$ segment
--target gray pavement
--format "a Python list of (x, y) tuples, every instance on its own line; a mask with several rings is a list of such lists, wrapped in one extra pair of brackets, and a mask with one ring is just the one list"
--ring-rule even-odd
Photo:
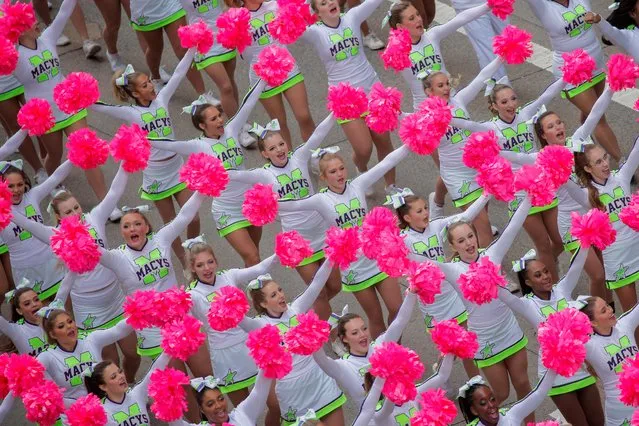
[[(325, 105), (327, 82), (323, 66), (313, 51), (302, 45), (294, 45), (291, 50), (305, 76), (311, 111), (317, 124), (327, 115)], [(103, 100), (110, 102), (114, 100), (110, 84), (112, 74), (107, 61), (89, 61), (84, 58), (79, 38), (69, 23), (66, 33), (73, 39), (72, 45), (61, 50), (62, 67), (65, 73), (82, 70), (92, 73), (99, 81)], [(453, 76), (459, 75), (462, 86), (468, 83), (479, 71), (475, 55), (466, 36), (456, 32), (442, 43), (447, 67)], [(400, 186), (407, 186), (423, 196), (434, 190), (437, 172), (431, 159), (413, 155), (397, 168), (397, 181)], [(522, 103), (533, 99), (554, 80), (550, 72), (530, 63), (508, 68), (509, 75)], [(428, 373), (438, 355), (424, 329), (421, 314), (416, 310), (404, 334), (403, 343), (419, 353)], [(607, 117), (618, 137), (623, 150), (627, 154), (633, 144), (637, 127), (635, 120), (637, 113), (618, 103), (611, 103)], [(227, 242), (216, 234), (210, 211), (210, 201), (200, 211), (202, 230), (215, 249), (223, 268), (242, 267), (242, 262)], [(196, 95), (186, 80), (172, 99), (171, 112), (176, 133), (179, 138), (188, 139), (199, 134), (192, 126), (188, 117), (181, 115), (181, 107), (190, 103)], [(549, 40), (523, 0), (518, 0), (511, 22), (533, 33), (535, 42), (549, 50)], [(133, 32), (126, 24), (123, 16), (119, 47), (124, 60), (133, 64), (136, 69), (145, 70), (146, 66)], [(86, 211), (98, 201), (87, 186), (82, 171), (75, 169), (65, 183), (78, 197)], [(290, 298), (303, 291), (305, 286), (297, 274), (279, 267), (273, 274), (283, 286)], [(122, 123), (102, 115), (90, 114), (89, 123), (103, 138), (110, 139)], [(384, 70), (376, 52), (365, 49), (366, 54), (385, 85), (392, 85), (407, 90), (399, 75)], [(566, 101), (557, 98), (548, 107), (560, 113), (570, 129), (575, 129), (579, 120), (578, 111)], [(93, 37), (99, 38), (103, 22), (92, 1), (80, 0)], [(536, 382), (537, 344), (534, 332), (524, 321), (519, 321), (529, 338), (529, 374), (532, 383)], [(275, 234), (279, 231), (279, 222), (265, 227), (261, 244), (262, 257), (272, 254)], [(345, 158), (350, 158), (351, 149), (341, 130), (335, 127), (326, 139), (324, 145), (339, 145)], [(142, 204), (136, 193), (142, 178), (139, 173), (130, 179), (129, 187), (120, 204), (134, 206)], [(531, 247), (530, 239), (522, 231), (506, 259), (504, 265), (521, 256)], [(490, 202), (490, 215), (492, 223), (502, 229), (507, 222), (506, 206), (502, 203)], [(352, 312), (363, 313), (352, 295), (342, 293), (332, 300), (333, 311), (341, 311), (344, 304), (349, 304)], [(378, 30), (389, 3), (384, 3), (367, 22), (384, 39), (388, 30)], [(480, 97), (470, 107), (471, 116), (476, 120), (489, 118), (485, 100)], [(242, 94), (247, 90), (248, 83), (246, 62), (239, 60), (235, 77)], [(451, 377), (451, 383), (455, 389), (466, 381), (466, 376), (458, 360)], [(22, 407), (16, 407), (5, 425), (27, 425)], [(544, 420), (556, 409), (548, 398), (537, 411), (537, 421)], [(107, 231), (111, 247), (121, 243), (118, 226), (108, 224)], [(257, 167), (263, 164), (257, 151), (247, 151), (248, 167)], [(369, 200), (370, 208), (383, 202), (383, 187), (381, 182), (376, 185), (376, 195)], [(289, 109), (289, 123), (293, 137), (293, 144), (298, 145), (301, 140), (294, 118)], [(268, 118), (262, 107), (258, 105), (250, 118), (263, 124)], [(178, 62), (168, 46), (164, 53), (163, 63), (173, 68)], [(347, 425), (355, 418), (358, 408), (349, 403), (345, 409)], [(104, 170), (108, 183), (114, 176), (116, 167), (110, 159)], [(576, 290), (578, 295), (588, 293), (586, 275)], [(161, 221), (155, 209), (149, 215), (155, 227), (160, 227)], [(565, 254), (561, 256), (562, 270), (566, 271), (569, 258)], [(404, 108), (408, 111), (411, 105), (408, 94), (404, 98)], [(204, 75), (206, 86), (214, 90), (213, 82)], [(605, 5), (596, 6), (597, 12), (606, 14)], [(606, 47), (605, 51), (607, 55), (618, 51), (613, 47)], [(398, 137), (393, 135), (394, 147), (401, 145)], [(447, 203), (446, 212), (451, 214), (455, 211)], [(148, 362), (144, 362), (141, 371), (142, 375), (148, 366)], [(354, 165), (348, 164), (349, 172), (354, 173)], [(508, 402), (514, 402), (514, 389)], [(460, 414), (456, 424), (464, 423)]]

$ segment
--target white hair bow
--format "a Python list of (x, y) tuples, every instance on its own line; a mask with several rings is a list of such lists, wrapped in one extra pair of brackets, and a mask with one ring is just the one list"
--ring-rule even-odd
[(547, 112), (547, 109), (545, 105), (542, 105), (538, 110), (530, 119), (526, 121), (526, 124), (531, 125), (533, 125), (537, 123), (541, 115)]
[(123, 87), (127, 86), (128, 84), (128, 76), (134, 73), (135, 73), (135, 71), (132, 65), (128, 64), (124, 70), (121, 76), (116, 79), (115, 82), (116, 86)]
[(11, 303), (12, 300), (15, 295), (16, 291), (17, 291), (23, 288), (32, 288), (33, 286), (31, 282), (31, 281), (24, 277), (23, 277), (18, 285), (16, 285), (15, 289), (11, 290), (6, 293), (5, 294), (5, 298), (7, 302), (7, 303)]
[(24, 169), (23, 168), (23, 160), (21, 159), (15, 159), (17, 160), (7, 161), (0, 161), (0, 173), (4, 173), (11, 166), (12, 166), (20, 170)]
[(247, 289), (254, 290), (261, 289), (266, 281), (271, 281), (273, 277), (269, 274), (261, 274), (263, 275), (259, 275), (256, 279), (250, 281), (247, 286)]
[(203, 378), (201, 377), (191, 379), (190, 384), (192, 388), (196, 390), (196, 392), (200, 392), (206, 388), (211, 389), (215, 389), (219, 387), (220, 380), (210, 375)]
[(482, 376), (478, 375), (477, 375), (468, 380), (463, 386), (459, 388), (458, 397), (459, 398), (465, 398), (468, 391), (471, 387), (471, 386), (478, 385), (482, 385), (486, 384)]
[(486, 85), (485, 92), (485, 97), (489, 96), (492, 92), (495, 86), (499, 84), (508, 84), (509, 81), (507, 76), (502, 76), (499, 80), (495, 80), (494, 77), (484, 81)]
[(52, 311), (57, 310), (64, 310), (64, 306), (62, 302), (60, 300), (56, 299), (49, 304), (49, 305), (44, 307), (40, 309), (36, 312), (37, 315), (43, 318), (48, 318), (49, 315)]
[(124, 213), (128, 212), (133, 210), (145, 213), (150, 211), (150, 207), (147, 205), (142, 205), (133, 207), (124, 206), (120, 209)]
[(349, 312), (349, 307), (347, 303), (343, 308), (340, 314), (333, 312), (331, 313), (329, 318), (328, 321), (331, 327), (331, 329), (334, 329), (337, 325), (340, 319)]
[(182, 108), (182, 113), (186, 113), (192, 115), (193, 115), (194, 112), (197, 106), (209, 103), (208, 99), (203, 95), (201, 95), (189, 105)]
[(88, 377), (92, 377), (92, 376), (94, 369), (94, 365), (95, 364), (91, 363), (81, 372), (80, 376), (85, 378)]
[(47, 206), (47, 212), (48, 212), (50, 216), (54, 216), (55, 212), (53, 206), (53, 199), (60, 195), (60, 194), (68, 192), (65, 188), (60, 188), (62, 189), (58, 189), (55, 193), (53, 193), (52, 199)]
[(568, 308), (570, 308), (575, 309), (579, 311), (583, 309), (583, 308), (587, 306), (587, 302), (584, 300), (577, 300), (573, 301), (569, 301), (568, 304)]
[(381, 24), (381, 28), (384, 28), (389, 22), (392, 12), (393, 7), (398, 4), (401, 3), (401, 0), (389, 0), (391, 3), (387, 12)]
[(334, 154), (340, 151), (340, 150), (339, 146), (329, 146), (331, 147), (319, 148), (312, 151), (311, 157), (315, 159), (321, 159), (324, 155), (329, 154)]
[(413, 191), (409, 188), (403, 188), (401, 191), (387, 196), (384, 205), (391, 205), (395, 209), (399, 208), (405, 204), (405, 197), (414, 195)]
[(194, 244), (196, 244), (200, 243), (205, 244), (206, 242), (204, 238), (204, 234), (202, 234), (192, 239), (188, 239), (182, 243), (182, 247), (186, 249), (190, 249)]
[(586, 139), (571, 137), (567, 138), (566, 143), (566, 147), (570, 149), (573, 152), (584, 152), (587, 145), (593, 145), (594, 143), (591, 137), (589, 135)]
[(257, 136), (258, 138), (263, 139), (266, 135), (268, 131), (278, 132), (280, 129), (279, 121), (276, 119), (274, 119), (269, 122), (263, 127), (259, 123), (254, 122), (252, 127), (249, 130), (249, 132)]
[(416, 76), (417, 79), (421, 81), (422, 81), (428, 77), (434, 70), (430, 69), (431, 68), (426, 68), (418, 73)]
[(512, 262), (512, 270), (517, 273), (522, 271), (526, 268), (525, 267), (527, 261), (536, 259), (537, 254), (536, 253), (535, 249), (531, 249), (526, 253), (525, 253), (523, 257), (518, 260)]

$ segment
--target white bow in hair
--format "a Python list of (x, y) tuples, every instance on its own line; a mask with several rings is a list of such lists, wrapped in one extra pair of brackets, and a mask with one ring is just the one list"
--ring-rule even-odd
[(391, 15), (393, 7), (398, 4), (401, 3), (401, 0), (389, 0), (391, 3), (387, 12), (381, 24), (381, 26), (382, 30), (389, 22)]
[(48, 212), (50, 216), (54, 216), (55, 212), (53, 208), (53, 204), (52, 203), (54, 198), (63, 193), (66, 193), (67, 191), (66, 189), (62, 188), (63, 189), (59, 189), (53, 194), (52, 199), (47, 206), (47, 212)]
[(614, 2), (608, 6), (608, 9), (613, 11), (618, 9), (620, 6), (620, 2)]
[(203, 378), (201, 377), (191, 379), (190, 382), (191, 387), (196, 390), (197, 393), (201, 392), (205, 388), (211, 389), (215, 389), (219, 387), (220, 380), (210, 375)]
[(124, 70), (121, 76), (116, 79), (115, 82), (116, 86), (123, 87), (127, 86), (128, 84), (128, 76), (134, 73), (135, 73), (135, 71), (132, 65), (128, 64)]
[(587, 302), (583, 300), (577, 300), (573, 301), (569, 301), (567, 305), (569, 309), (570, 308), (575, 309), (579, 311), (580, 311), (585, 307), (587, 306)]
[(340, 314), (333, 312), (331, 313), (328, 321), (331, 327), (331, 329), (334, 329), (337, 325), (340, 319), (349, 312), (349, 307), (347, 303), (343, 308)]
[(142, 205), (133, 207), (123, 206), (120, 210), (124, 213), (134, 210), (145, 213), (150, 211), (150, 207), (147, 205)]
[(321, 159), (324, 155), (329, 154), (334, 154), (340, 151), (340, 150), (339, 146), (331, 146), (329, 147), (323, 147), (316, 149), (312, 151), (311, 157), (315, 159)]
[(189, 105), (182, 108), (182, 113), (186, 113), (192, 115), (194, 112), (197, 106), (209, 103), (208, 99), (203, 95), (201, 95)]
[(518, 260), (512, 262), (512, 270), (517, 273), (523, 271), (525, 268), (526, 262), (532, 260), (536, 259), (536, 253), (535, 249), (530, 249), (523, 257)]
[(567, 138), (565, 146), (573, 152), (584, 152), (587, 145), (593, 145), (594, 143), (591, 137), (589, 136), (585, 139), (571, 137)]
[(202, 234), (192, 239), (188, 239), (182, 243), (182, 247), (186, 249), (190, 249), (194, 244), (196, 244), (200, 243), (205, 244), (206, 242), (204, 238), (204, 234)]
[(23, 168), (23, 160), (21, 159), (15, 159), (17, 160), (7, 161), (0, 161), (0, 173), (4, 173), (11, 166), (12, 166), (20, 170), (24, 169)]
[(494, 77), (484, 81), (486, 85), (485, 91), (485, 95), (486, 97), (490, 95), (496, 85), (501, 84), (508, 84), (509, 81), (507, 76), (502, 76), (499, 80), (495, 80)]
[(259, 275), (256, 279), (252, 280), (248, 283), (247, 288), (251, 290), (255, 290), (263, 288), (263, 286), (264, 282), (272, 280), (272, 276), (269, 274), (261, 274), (263, 275)]
[(468, 380), (463, 386), (459, 388), (458, 397), (459, 398), (465, 398), (467, 393), (471, 386), (478, 385), (482, 385), (486, 384), (482, 376), (478, 375), (477, 375)]
[(405, 197), (409, 196), (413, 196), (414, 194), (410, 188), (403, 188), (401, 191), (387, 196), (384, 205), (391, 205), (395, 209), (399, 208), (405, 204)]
[(280, 130), (279, 120), (274, 119), (269, 122), (263, 127), (259, 123), (254, 122), (249, 132), (255, 134), (258, 138), (263, 139), (266, 135), (268, 131), (272, 131), (276, 132)]
[(547, 112), (547, 109), (545, 105), (542, 105), (534, 115), (528, 120), (525, 122), (529, 125), (533, 125), (537, 123), (541, 115)]
[(5, 298), (7, 302), (7, 303), (11, 303), (12, 300), (15, 295), (16, 291), (17, 291), (23, 288), (32, 288), (33, 286), (31, 282), (31, 281), (24, 277), (23, 277), (20, 282), (15, 288), (16, 289), (11, 290), (6, 293), (5, 294)]
[(418, 73), (416, 76), (417, 79), (421, 81), (422, 81), (428, 77), (428, 76), (434, 72), (434, 70), (429, 68), (426, 68)]
[(81, 372), (80, 376), (85, 378), (88, 377), (92, 377), (92, 376), (94, 369), (94, 365), (95, 364), (91, 363)]
[(56, 299), (49, 304), (49, 305), (42, 308), (37, 311), (36, 314), (37, 315), (43, 318), (48, 318), (49, 315), (52, 311), (57, 310), (64, 310), (64, 306), (62, 302), (60, 300)]

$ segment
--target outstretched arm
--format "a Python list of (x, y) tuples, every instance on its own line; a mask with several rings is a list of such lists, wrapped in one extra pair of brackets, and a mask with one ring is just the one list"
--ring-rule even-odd
[(210, 153), (211, 151), (210, 146), (206, 143), (198, 139), (194, 139), (183, 141), (175, 141), (161, 140), (153, 139), (155, 140), (148, 140), (153, 148), (174, 152), (181, 155), (187, 156), (192, 154), (201, 152)]
[(170, 246), (172, 243), (196, 216), (205, 196), (198, 192), (194, 192), (187, 202), (183, 205), (176, 217), (168, 224), (158, 231), (157, 238), (161, 241), (163, 245)]
[(539, 97), (539, 98), (529, 103), (523, 107), (519, 113), (519, 117), (524, 121), (526, 121), (533, 117), (542, 106), (548, 103), (558, 95), (565, 88), (567, 83), (561, 78), (546, 88), (546, 89)]
[(300, 313), (304, 313), (310, 309), (324, 287), (327, 280), (333, 268), (333, 266), (330, 261), (325, 261), (316, 273), (312, 281), (307, 288), (291, 305), (295, 312)]
[(554, 380), (557, 375), (554, 371), (549, 369), (545, 374), (534, 390), (521, 400), (516, 403), (511, 408), (506, 414), (510, 424), (521, 424), (526, 416), (534, 412), (546, 397), (553, 384)]
[(376, 345), (388, 341), (397, 342), (400, 338), (411, 317), (418, 297), (412, 292), (408, 290), (396, 317), (385, 332), (375, 340)]
[(639, 165), (639, 144), (637, 143), (639, 140), (638, 136), (635, 140), (633, 147), (625, 163), (621, 167), (618, 173), (619, 178), (630, 186), (630, 182)]
[(102, 224), (106, 223), (110, 215), (116, 207), (118, 202), (123, 194), (127, 184), (128, 178), (128, 173), (123, 168), (121, 162), (119, 168), (113, 180), (110, 188), (105, 197), (97, 206), (92, 209), (91, 214), (97, 223)]
[(260, 415), (264, 413), (266, 405), (266, 402), (273, 379), (266, 378), (263, 372), (259, 370), (255, 384), (248, 397), (244, 401), (240, 403), (236, 409), (241, 411), (245, 416), (251, 420), (251, 424), (256, 424)]
[(256, 265), (249, 267), (241, 269), (232, 269), (226, 272), (231, 275), (231, 281), (235, 284), (241, 284), (245, 285), (251, 280), (256, 278), (260, 275), (265, 274), (271, 269), (273, 263), (276, 259), (276, 255), (273, 254)]
[(321, 144), (332, 128), (336, 120), (331, 112), (316, 128), (315, 130), (308, 140), (295, 151), (294, 155), (298, 155), (305, 161), (309, 160), (313, 150), (319, 148)]
[(102, 330), (98, 330), (91, 333), (87, 339), (91, 339), (98, 347), (104, 347), (120, 340), (127, 336), (134, 331), (132, 327), (128, 325), (126, 321), (121, 321), (115, 326), (109, 329)]
[(68, 297), (77, 277), (77, 274), (69, 270), (68, 270), (65, 275), (62, 281), (56, 294), (55, 300), (59, 300), (63, 306), (66, 302)]
[(150, 382), (150, 378), (153, 372), (160, 369), (164, 369), (168, 364), (170, 360), (170, 356), (164, 352), (152, 363), (150, 368), (141, 381), (133, 388), (132, 392), (142, 396), (148, 400), (148, 387)]
[(575, 132), (572, 137), (574, 139), (580, 139), (585, 140), (590, 137), (609, 105), (612, 99), (613, 92), (607, 84), (605, 90), (597, 100), (593, 106), (585, 121)]
[(380, 162), (368, 171), (357, 177), (351, 183), (356, 186), (363, 191), (364, 191), (370, 187), (376, 182), (383, 177), (383, 175), (393, 168), (410, 153), (408, 146), (403, 145), (389, 154)]
[(631, 31), (627, 30), (622, 30), (617, 28), (612, 25), (605, 19), (601, 19), (598, 25), (601, 32), (605, 38), (609, 40), (614, 44), (627, 52), (632, 52), (635, 46), (633, 44), (634, 41), (631, 35)]
[(354, 25), (358, 26), (370, 16), (379, 6), (383, 0), (365, 0), (364, 2), (348, 11), (347, 14), (353, 18)]
[(578, 282), (582, 272), (591, 247), (580, 247), (576, 257), (572, 261), (568, 271), (565, 276), (561, 279), (557, 285), (557, 288), (563, 295), (570, 296), (574, 290)]
[(20, 214), (13, 214), (12, 222), (24, 229), (28, 231), (39, 240), (49, 245), (51, 236), (54, 234), (54, 228), (49, 226), (44, 225), (38, 222), (31, 220)]
[(126, 122), (128, 123), (132, 123), (135, 121), (137, 112), (136, 113), (135, 109), (128, 105), (113, 105), (98, 101), (98, 102), (88, 107), (89, 110), (95, 112), (102, 113)]
[(478, 122), (465, 118), (453, 117), (449, 125), (460, 128), (468, 130), (472, 132), (483, 132), (492, 131), (498, 133), (496, 128), (490, 121), (486, 122)]
[(459, 13), (451, 20), (441, 25), (436, 26), (428, 30), (426, 34), (433, 43), (436, 43), (454, 33), (460, 28), (470, 22), (489, 12), (490, 8), (486, 3), (478, 6), (467, 9)]
[(249, 333), (254, 330), (258, 329), (264, 326), (266, 324), (258, 319), (245, 316), (238, 326), (247, 333)]
[(514, 241), (515, 238), (523, 227), (523, 224), (531, 208), (531, 204), (527, 195), (526, 197), (517, 209), (510, 221), (502, 233), (500, 237), (487, 248), (486, 253), (492, 262), (498, 265), (501, 264), (502, 260)]
[(11, 392), (9, 392), (3, 400), (0, 406), (0, 423), (5, 425), (4, 421), (7, 416), (11, 411), (13, 407), (15, 399), (15, 398)]
[(332, 218), (333, 212), (332, 207), (327, 200), (323, 197), (321, 193), (317, 193), (307, 198), (297, 200), (295, 199), (280, 199), (278, 205), (279, 210), (285, 212), (310, 211), (317, 211), (330, 225), (334, 225)]
[(354, 422), (353, 426), (369, 426), (371, 420), (375, 414), (377, 404), (379, 401), (380, 395), (386, 379), (376, 378), (365, 400), (360, 409), (360, 411), (355, 422)]
[(59, 10), (55, 18), (48, 28), (44, 30), (41, 37), (55, 43), (57, 39), (61, 36), (66, 25), (73, 11), (77, 4), (77, 0), (64, 0), (61, 5)]
[(26, 130), (20, 129), (5, 142), (0, 148), (0, 160), (3, 160), (16, 151), (21, 145), (28, 136), (28, 132)]
[(588, 195), (588, 189), (582, 187), (571, 179), (567, 179), (569, 180), (563, 185), (566, 189), (570, 197), (571, 197), (579, 204), (583, 207), (587, 209), (591, 209), (593, 207), (590, 203)]
[(68, 177), (74, 165), (68, 160), (66, 160), (55, 170), (53, 174), (40, 184), (32, 188), (31, 191), (37, 203), (39, 203), (46, 197), (63, 181)]
[(444, 356), (438, 368), (437, 372), (423, 383), (417, 386), (418, 393), (422, 393), (429, 389), (443, 388), (450, 375), (452, 371), (455, 355), (449, 354)]
[(506, 288), (499, 286), (498, 289), (498, 298), (515, 313), (520, 314), (530, 324), (536, 328), (543, 320), (536, 309), (533, 310), (532, 305), (527, 304), (523, 299), (514, 295)]
[(230, 181), (240, 182), (252, 185), (259, 183), (269, 184), (270, 183), (275, 183), (275, 180), (271, 174), (263, 168), (255, 168), (257, 169), (243, 170), (229, 170), (227, 171)]
[(500, 156), (512, 163), (521, 165), (528, 164), (534, 164), (536, 160), (538, 153), (523, 153), (512, 151), (501, 150), (499, 153)]
[(496, 58), (480, 71), (480, 72), (471, 82), (468, 86), (458, 92), (454, 97), (455, 102), (461, 106), (466, 107), (481, 91), (485, 85), (485, 81), (491, 78), (503, 63), (501, 57), (496, 57)]
[(245, 96), (237, 112), (225, 125), (225, 132), (228, 136), (237, 137), (241, 131), (242, 127), (247, 121), (262, 92), (266, 86), (266, 82), (260, 79), (254, 86), (250, 88), (248, 93)]
[(359, 377), (354, 377), (353, 370), (347, 367), (343, 364), (335, 360), (328, 357), (322, 348), (321, 348), (312, 355), (315, 361), (325, 373), (336, 381), (339, 387), (351, 397), (356, 396), (361, 394), (363, 390)]
[(158, 94), (159, 101), (165, 105), (168, 105), (170, 100), (171, 99), (180, 83), (184, 78), (193, 62), (197, 48), (189, 48), (176, 67), (170, 79)]

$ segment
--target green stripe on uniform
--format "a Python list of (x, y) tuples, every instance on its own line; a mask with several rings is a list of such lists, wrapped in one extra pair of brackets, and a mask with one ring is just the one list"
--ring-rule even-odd
[(164, 351), (161, 347), (162, 346), (157, 346), (149, 348), (140, 348), (138, 345), (137, 349), (137, 353), (141, 356), (148, 357), (154, 360)]
[(232, 51), (217, 55), (207, 57), (195, 62), (195, 66), (197, 70), (201, 70), (207, 68), (207, 67), (216, 63), (223, 63), (235, 58), (237, 55), (237, 50), (232, 50)]
[(41, 300), (45, 300), (50, 298), (51, 297), (55, 296), (59, 288), (62, 281), (63, 280), (60, 280), (52, 286), (38, 294), (38, 298)]
[(4, 254), (9, 252), (9, 250), (7, 244), (3, 244), (1, 245), (0, 246), (0, 254)]
[(639, 271), (638, 271), (620, 280), (616, 280), (612, 281), (606, 280), (606, 287), (611, 290), (614, 290), (631, 284), (638, 280), (639, 280)]
[[(347, 119), (341, 120), (343, 119), (337, 119), (337, 123), (340, 125), (341, 125), (357, 120), (355, 119)], [(365, 111), (360, 117), (360, 118), (364, 118), (370, 114), (370, 112), (369, 111)]]
[(388, 274), (381, 272), (373, 276), (362, 282), (354, 284), (348, 284), (342, 281), (342, 291), (347, 292), (355, 292), (363, 290), (376, 284), (388, 278)]
[(229, 385), (222, 386), (218, 386), (222, 393), (227, 394), (233, 392), (250, 387), (254, 384), (256, 380), (257, 374), (241, 381), (235, 382)]
[(287, 90), (295, 85), (304, 81), (304, 77), (300, 72), (278, 86), (265, 91), (260, 95), (260, 99), (266, 99), (274, 96), (283, 92)]
[(62, 130), (79, 121), (82, 119), (87, 117), (87, 111), (88, 110), (84, 109), (61, 121), (56, 123), (50, 130), (45, 133), (48, 134)]
[(247, 220), (244, 219), (229, 225), (221, 229), (218, 229), (218, 233), (220, 237), (224, 237), (237, 230), (254, 226)]
[(589, 80), (571, 89), (565, 90), (562, 91), (561, 96), (564, 99), (569, 99), (574, 97), (588, 90), (596, 85), (601, 82), (605, 80), (606, 76), (605, 72), (601, 72)]
[(325, 258), (325, 254), (323, 249), (316, 251), (315, 253), (308, 257), (302, 260), (298, 266), (304, 266), (318, 261)]
[[(346, 403), (347, 399), (343, 393), (341, 393), (340, 396), (333, 401), (318, 410), (315, 410), (315, 414), (317, 419), (324, 417), (337, 409)], [(282, 418), (281, 426), (288, 426), (296, 424), (297, 420), (292, 421), (288, 421)]]
[(181, 191), (186, 188), (186, 183), (182, 182), (168, 189), (158, 193), (149, 193), (142, 188), (144, 187), (140, 187), (139, 191), (139, 195), (141, 199), (145, 200), (156, 201), (164, 199), (169, 197)]
[(0, 102), (3, 101), (19, 96), (23, 94), (24, 94), (24, 86), (20, 86), (5, 92), (1, 93), (0, 94)]
[(552, 387), (547, 396), (555, 396), (570, 393), (587, 387), (596, 384), (596, 378), (592, 376), (589, 376), (582, 379), (569, 383), (554, 387)]
[(528, 340), (526, 336), (523, 336), (519, 341), (512, 345), (508, 348), (486, 359), (475, 359), (474, 361), (478, 368), (484, 368), (498, 363), (513, 355), (523, 349), (527, 346)]
[(464, 197), (453, 201), (454, 206), (459, 208), (468, 204), (474, 201), (480, 197), (481, 196), (483, 192), (483, 188), (478, 188), (470, 193)]
[(104, 330), (109, 329), (114, 327), (120, 322), (124, 319), (124, 313), (123, 313), (112, 319), (107, 321), (99, 326), (93, 327), (89, 329), (81, 329), (84, 331), (88, 333), (90, 333), (97, 330)]
[(182, 8), (180, 10), (165, 18), (151, 24), (139, 25), (135, 22), (131, 22), (131, 25), (134, 30), (142, 32), (152, 31), (163, 27), (185, 16), (186, 16), (186, 12)]

